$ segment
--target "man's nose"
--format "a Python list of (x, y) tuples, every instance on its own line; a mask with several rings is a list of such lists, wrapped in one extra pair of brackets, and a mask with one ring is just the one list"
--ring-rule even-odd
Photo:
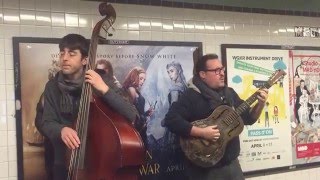
[(62, 57), (63, 62), (64, 61), (68, 61), (70, 56), (68, 54), (64, 54)]

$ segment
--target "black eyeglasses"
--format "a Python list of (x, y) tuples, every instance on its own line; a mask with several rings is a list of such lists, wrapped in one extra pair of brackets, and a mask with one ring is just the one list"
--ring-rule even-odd
[(220, 67), (222, 68), (210, 69), (206, 69), (205, 71), (213, 72), (217, 75), (222, 74), (220, 73), (225, 72), (225, 67)]

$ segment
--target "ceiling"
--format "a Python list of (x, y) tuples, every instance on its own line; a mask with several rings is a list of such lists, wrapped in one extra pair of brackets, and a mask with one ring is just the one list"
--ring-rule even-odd
[[(197, 4), (206, 4), (222, 6), (241, 7), (254, 8), (267, 9), (282, 10), (299, 11), (303, 11), (320, 12), (320, 1), (318, 0), (158, 0), (158, 1), (186, 3)], [(121, 3), (126, 2), (130, 2), (130, 4), (140, 4), (139, 1), (145, 2), (149, 0), (110, 0), (110, 2), (117, 2)], [(87, 1), (100, 1), (102, 2), (106, 0), (84, 0)]]
[(173, 0), (171, 1), (181, 2), (196, 3), (205, 4), (209, 4), (227, 6), (240, 7), (259, 8), (266, 9), (287, 10), (306, 11), (310, 11), (319, 12), (320, 10), (320, 1), (318, 0)]

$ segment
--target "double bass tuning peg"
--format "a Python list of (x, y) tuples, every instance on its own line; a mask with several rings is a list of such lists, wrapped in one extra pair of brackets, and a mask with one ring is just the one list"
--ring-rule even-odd
[(109, 26), (106, 25), (102, 26), (103, 31), (104, 30), (108, 37), (109, 35), (109, 37), (113, 36), (113, 33), (110, 33), (109, 30), (110, 26), (112, 30), (115, 31), (115, 30), (112, 23), (111, 24), (109, 20), (108, 23), (109, 21)]

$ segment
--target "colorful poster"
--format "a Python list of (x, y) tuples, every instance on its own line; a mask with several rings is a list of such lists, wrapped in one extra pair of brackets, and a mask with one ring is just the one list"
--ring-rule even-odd
[[(135, 122), (135, 126), (138, 130), (144, 142), (147, 149), (146, 158), (146, 163), (138, 169), (142, 179), (184, 179), (183, 174), (184, 169), (182, 159), (182, 154), (178, 144), (178, 139), (163, 126), (162, 121), (172, 102), (176, 101), (179, 96), (186, 88), (186, 81), (192, 77), (193, 63), (193, 54), (195, 50), (201, 48), (201, 43), (159, 42), (122, 41), (112, 40), (103, 45), (98, 46), (96, 62), (107, 63), (108, 71), (118, 86), (128, 91), (135, 89), (135, 96), (130, 98), (137, 108), (141, 117), (139, 122)], [(52, 162), (52, 151), (48, 148), (44, 148), (46, 142), (36, 128), (34, 124), (36, 113), (36, 105), (47, 81), (54, 76), (59, 69), (58, 63), (59, 59), (58, 39), (24, 38), (15, 38), (13, 43), (14, 47), (15, 72), (16, 92), (17, 102), (21, 101), (21, 109), (17, 109), (17, 130), (18, 152), (18, 173), (19, 179), (47, 179)], [(137, 72), (143, 72), (138, 81), (131, 81)]]
[[(277, 81), (269, 90), (269, 96), (260, 116), (256, 123), (252, 125), (246, 125), (240, 137), (241, 149), (239, 160), (243, 171), (246, 172), (293, 165), (292, 163), (291, 137), (289, 103), (289, 85), (288, 74), (285, 77)], [(288, 73), (289, 54), (287, 50), (261, 49), (244, 48), (226, 48), (226, 62), (227, 71), (228, 85), (234, 89), (244, 101), (253, 94), (259, 88), (263, 86), (277, 69), (281, 69)]]
[(290, 109), (292, 116), (291, 116), (292, 142), (293, 160), (294, 164), (301, 164), (319, 162), (320, 160), (320, 144), (319, 140), (320, 136), (320, 108), (319, 110), (320, 102), (320, 64), (320, 51), (302, 50), (290, 50), (290, 78), (292, 86), (290, 86)]
[[(163, 120), (171, 104), (178, 99), (179, 96), (187, 87), (186, 81), (192, 77), (193, 65), (193, 53), (197, 47), (195, 46), (188, 47), (184, 46), (138, 46), (134, 45), (118, 46), (103, 45), (98, 47), (97, 62), (104, 60), (109, 61), (112, 65), (115, 78), (120, 82), (123, 89), (133, 92), (134, 96), (130, 98), (139, 112), (141, 121), (136, 126), (147, 148), (147, 163), (140, 168), (140, 173), (143, 179), (184, 179), (183, 174), (184, 167), (183, 164), (183, 153), (180, 148), (178, 140), (175, 135), (170, 132), (163, 124)], [(143, 79), (139, 82), (140, 88), (135, 88), (134, 81), (128, 82), (129, 78), (133, 75), (135, 71), (145, 72), (143, 75), (138, 77)]]

